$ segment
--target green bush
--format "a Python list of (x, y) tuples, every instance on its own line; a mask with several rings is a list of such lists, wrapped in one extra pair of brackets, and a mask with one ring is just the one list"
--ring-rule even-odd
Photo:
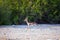
[[(29, 18), (28, 18), (30, 23), (31, 22), (38, 20), (36, 19), (39, 19), (43, 21), (47, 21), (52, 24), (56, 23), (60, 23), (60, 0), (0, 0), (0, 25), (4, 25), (3, 24), (7, 25), (16, 24), (21, 24), (25, 22), (23, 21), (26, 16), (29, 16)], [(31, 15), (33, 16), (30, 16)]]

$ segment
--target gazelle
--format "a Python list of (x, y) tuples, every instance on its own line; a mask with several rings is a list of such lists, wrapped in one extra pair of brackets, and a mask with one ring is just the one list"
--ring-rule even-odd
[(33, 22), (28, 22), (28, 17), (26, 17), (24, 21), (26, 22), (28, 26), (31, 25), (35, 25), (37, 23)]

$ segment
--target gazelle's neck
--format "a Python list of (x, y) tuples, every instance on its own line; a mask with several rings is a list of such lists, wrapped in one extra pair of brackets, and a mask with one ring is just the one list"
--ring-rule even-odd
[(27, 16), (24, 21), (28, 24), (26, 25), (29, 25), (28, 18)]
[(27, 20), (26, 22), (29, 27), (29, 22)]

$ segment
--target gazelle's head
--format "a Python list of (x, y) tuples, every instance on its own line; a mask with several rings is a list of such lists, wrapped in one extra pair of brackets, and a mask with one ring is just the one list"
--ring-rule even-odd
[(28, 22), (28, 17), (27, 17), (23, 20), (26, 22)]

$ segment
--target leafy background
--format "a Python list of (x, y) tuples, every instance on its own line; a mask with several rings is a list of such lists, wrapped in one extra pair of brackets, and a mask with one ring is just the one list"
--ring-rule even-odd
[[(17, 24), (15, 25), (22, 24), (26, 24), (24, 21), (25, 17), (29, 17), (29, 21), (34, 21), (38, 23), (42, 23), (53, 24), (60, 24), (60, 0), (0, 0), (0, 25), (8, 25)], [(32, 18), (33, 18), (33, 19), (32, 20)]]

